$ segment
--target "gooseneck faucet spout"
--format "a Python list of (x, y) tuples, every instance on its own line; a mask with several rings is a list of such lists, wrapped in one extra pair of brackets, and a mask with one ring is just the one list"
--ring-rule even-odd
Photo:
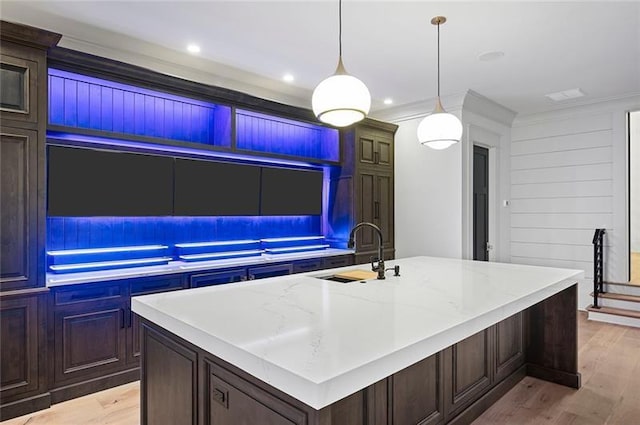
[(373, 266), (373, 259), (372, 262), (372, 271), (378, 271), (377, 279), (381, 280), (385, 279), (385, 268), (384, 261), (383, 242), (383, 238), (381, 229), (376, 225), (372, 223), (368, 222), (362, 222), (353, 227), (349, 235), (348, 248), (354, 248), (355, 244), (354, 237), (356, 233), (360, 228), (365, 227), (370, 227), (377, 233), (378, 239), (378, 262), (377, 266)]

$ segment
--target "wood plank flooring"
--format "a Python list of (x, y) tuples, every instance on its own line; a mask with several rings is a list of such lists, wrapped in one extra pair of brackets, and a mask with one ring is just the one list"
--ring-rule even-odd
[(631, 269), (630, 284), (636, 285), (640, 285), (640, 252), (631, 252)]
[[(640, 329), (589, 321), (584, 312), (579, 312), (579, 363), (583, 386), (578, 391), (565, 387), (528, 377), (524, 379), (472, 424), (477, 425), (525, 425), (544, 424), (567, 425), (631, 425), (640, 424), (640, 394), (637, 383), (640, 376)], [(139, 384), (136, 382), (52, 406), (50, 409), (3, 422), (2, 425), (139, 425)]]

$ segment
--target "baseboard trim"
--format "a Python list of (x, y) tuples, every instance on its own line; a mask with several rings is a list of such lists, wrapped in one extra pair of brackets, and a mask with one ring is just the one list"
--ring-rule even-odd
[(0, 406), (0, 421), (8, 420), (17, 417), (25, 415), (51, 407), (51, 394), (47, 392), (38, 395), (22, 399), (9, 403)]
[(54, 404), (86, 395), (135, 381), (140, 379), (140, 367), (119, 372), (93, 379), (56, 388), (50, 390), (51, 396), (51, 404)]
[(581, 387), (581, 374), (577, 372), (575, 373), (571, 373), (529, 363), (527, 365), (527, 375), (540, 379), (566, 386), (571, 388), (578, 389)]
[(465, 425), (470, 424), (489, 408), (527, 375), (527, 366), (523, 365), (502, 381), (496, 385), (484, 395), (464, 410), (449, 422), (446, 423), (449, 425)]

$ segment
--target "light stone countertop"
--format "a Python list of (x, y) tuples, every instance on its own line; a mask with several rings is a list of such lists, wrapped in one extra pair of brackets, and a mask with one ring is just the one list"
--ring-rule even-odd
[(427, 257), (415, 257), (385, 262), (387, 267), (399, 264), (401, 277), (394, 277), (390, 270), (385, 281), (371, 279), (364, 282), (339, 283), (316, 278), (347, 270), (370, 270), (368, 264), (210, 287), (136, 297), (131, 300), (134, 312), (316, 409), (320, 409), (533, 305), (573, 285), (584, 273), (576, 270)]
[(165, 275), (203, 271), (225, 268), (251, 266), (264, 266), (282, 262), (343, 255), (354, 254), (354, 250), (346, 249), (328, 248), (328, 249), (285, 254), (264, 254), (257, 256), (234, 258), (206, 261), (187, 262), (181, 261), (172, 261), (165, 265), (134, 267), (108, 270), (70, 273), (46, 273), (46, 286), (51, 287), (75, 284), (98, 282), (113, 280)]

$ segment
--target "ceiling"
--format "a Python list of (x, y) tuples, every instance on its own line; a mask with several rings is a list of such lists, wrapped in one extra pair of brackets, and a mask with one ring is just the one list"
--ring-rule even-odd
[[(445, 15), (449, 20), (441, 29), (442, 95), (458, 95), (471, 89), (521, 114), (535, 113), (576, 104), (640, 94), (640, 2), (425, 2), (343, 0), (343, 60), (348, 71), (365, 82), (372, 95), (372, 116), (436, 97), (436, 29), (429, 22), (434, 15)], [(166, 73), (246, 92), (285, 103), (309, 107), (313, 87), (334, 71), (338, 52), (338, 1), (9, 1), (3, 0), (0, 7), (1, 18), (63, 33), (61, 45), (152, 68)], [(579, 87), (587, 95), (577, 100), (556, 103), (546, 98), (546, 94)], [(479, 54), (493, 51), (505, 52), (503, 57), (493, 61), (480, 61)], [(196, 57), (185, 52), (187, 43), (198, 43), (202, 49)], [(284, 83), (281, 78), (286, 71), (296, 76), (293, 83)], [(382, 104), (385, 97), (393, 98), (393, 106)]]

